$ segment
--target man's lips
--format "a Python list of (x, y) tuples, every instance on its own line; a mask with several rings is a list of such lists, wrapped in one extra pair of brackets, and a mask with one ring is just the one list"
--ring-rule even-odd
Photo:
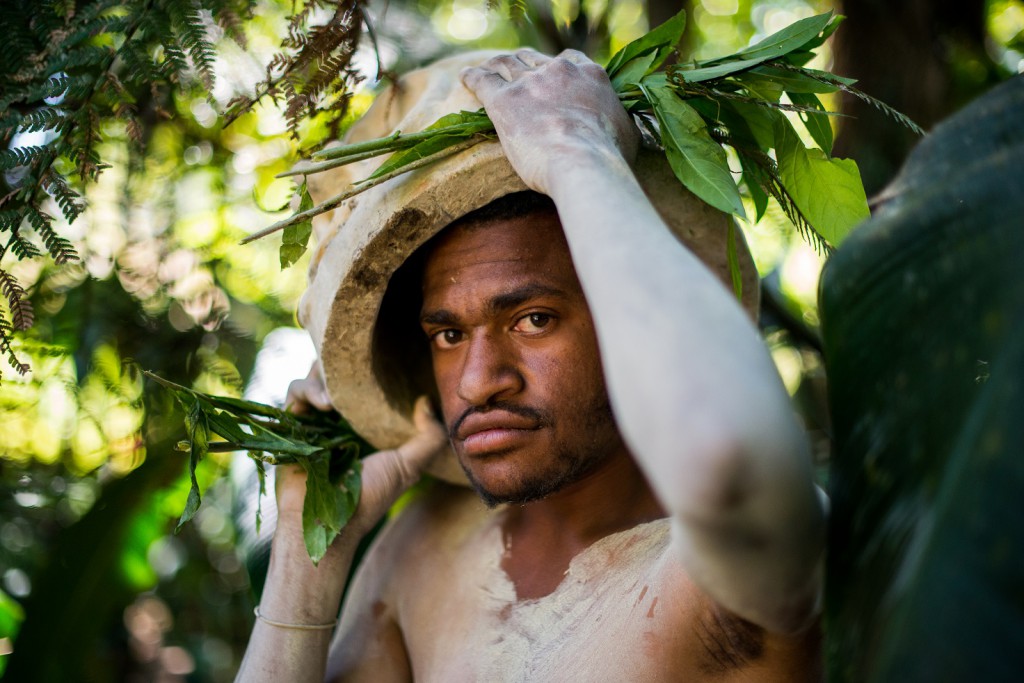
[(462, 444), (467, 455), (477, 455), (507, 449), (514, 446), (531, 432), (537, 430), (540, 426), (539, 422), (533, 419), (505, 411), (499, 410), (470, 414), (459, 424), (455, 436)]

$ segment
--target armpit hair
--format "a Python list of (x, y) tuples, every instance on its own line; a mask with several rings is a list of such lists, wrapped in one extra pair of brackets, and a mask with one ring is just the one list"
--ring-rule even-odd
[(713, 604), (708, 604), (696, 626), (696, 635), (703, 646), (706, 656), (700, 666), (702, 671), (709, 675), (720, 675), (742, 668), (763, 656), (765, 632), (761, 627), (730, 613)]

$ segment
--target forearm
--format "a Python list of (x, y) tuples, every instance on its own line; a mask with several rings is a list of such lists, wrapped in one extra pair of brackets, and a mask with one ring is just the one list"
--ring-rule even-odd
[[(355, 544), (344, 537), (338, 539), (318, 566), (314, 567), (302, 542), (301, 530), (279, 530), (275, 537), (266, 580), (259, 607), (261, 616), (272, 621), (295, 625), (321, 625), (331, 623), (337, 618), (345, 579), (348, 575), (354, 553)], [(323, 681), (332, 630), (290, 628), (271, 624), (263, 619), (256, 619), (248, 647), (236, 680), (248, 683), (252, 681)]]
[(616, 97), (604, 71), (578, 53), (568, 51), (555, 59), (524, 50), (513, 56), (499, 57), (464, 73), (463, 80), (476, 93), (494, 122), (505, 153), (528, 186), (553, 197), (594, 322), (608, 393), (620, 431), (662, 504), (675, 517), (676, 543), (690, 573), (719, 604), (762, 625), (784, 631), (808, 611), (806, 593), (814, 594), (823, 536), (823, 513), (812, 484), (807, 447), (766, 347), (730, 292), (670, 233), (642, 191), (628, 165), (636, 139), (636, 129)]
[[(613, 151), (585, 150), (555, 160), (549, 190), (556, 203), (595, 322), (609, 393), (621, 432), (660, 499), (677, 520), (677, 535), (690, 570), (709, 593), (725, 606), (747, 616), (759, 617), (767, 595), (795, 595), (800, 584), (814, 583), (815, 561), (822, 544), (823, 516), (813, 488), (806, 443), (763, 341), (732, 295), (666, 228), (647, 200), (624, 160)], [(752, 597), (742, 588), (751, 585)], [(785, 612), (770, 605), (768, 611)]]

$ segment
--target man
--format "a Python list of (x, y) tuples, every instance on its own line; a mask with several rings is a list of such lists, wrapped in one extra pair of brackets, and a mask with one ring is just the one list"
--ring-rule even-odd
[[(239, 678), (243, 680), (606, 681), (800, 681), (820, 678), (816, 631), (824, 516), (810, 473), (808, 450), (765, 347), (734, 297), (668, 231), (631, 171), (638, 135), (600, 68), (575, 51), (551, 58), (526, 49), (463, 71), (462, 77), (495, 122), (502, 149), (521, 180), (558, 207), (458, 221), (426, 246), (419, 322), (428, 340), (443, 425), (433, 418), (426, 398), (415, 404), (416, 435), (399, 447), (366, 459), (359, 512), (316, 569), (305, 554), (301, 532), (302, 472), (279, 467), (279, 522), (259, 615)], [(473, 485), (489, 503), (511, 503), (488, 508), (470, 490), (437, 485), (403, 511), (378, 538), (352, 584), (333, 644), (328, 641), (356, 544), (403, 490), (414, 482), (448, 439)]]

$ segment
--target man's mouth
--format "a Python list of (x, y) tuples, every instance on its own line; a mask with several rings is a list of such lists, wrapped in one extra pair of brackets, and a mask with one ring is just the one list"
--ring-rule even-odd
[(481, 456), (506, 451), (519, 445), (541, 426), (539, 421), (526, 416), (502, 410), (492, 410), (487, 412), (473, 412), (458, 422), (455, 432), (455, 440), (461, 442), (467, 456)]

